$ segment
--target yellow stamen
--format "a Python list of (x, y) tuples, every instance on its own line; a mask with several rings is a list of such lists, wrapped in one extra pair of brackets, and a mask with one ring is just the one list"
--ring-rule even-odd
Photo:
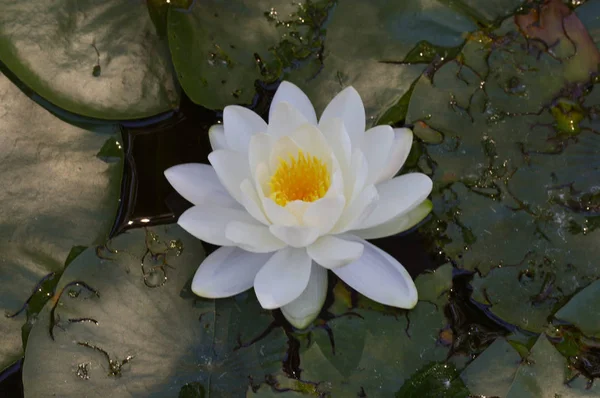
[(299, 200), (307, 202), (313, 202), (323, 197), (326, 193), (330, 186), (330, 173), (325, 162), (315, 156), (305, 155), (301, 149), (296, 158), (290, 154), (289, 162), (279, 157), (279, 164), (269, 183), (271, 192), (269, 197), (279, 205), (284, 206), (290, 201)]

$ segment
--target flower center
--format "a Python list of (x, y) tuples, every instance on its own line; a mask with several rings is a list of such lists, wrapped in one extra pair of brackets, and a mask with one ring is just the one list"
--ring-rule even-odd
[(271, 191), (270, 198), (281, 206), (285, 206), (289, 201), (299, 200), (307, 202), (313, 202), (323, 197), (326, 193), (330, 186), (330, 174), (327, 166), (325, 162), (315, 156), (306, 155), (300, 149), (296, 158), (290, 154), (289, 162), (279, 157), (279, 164), (269, 183)]

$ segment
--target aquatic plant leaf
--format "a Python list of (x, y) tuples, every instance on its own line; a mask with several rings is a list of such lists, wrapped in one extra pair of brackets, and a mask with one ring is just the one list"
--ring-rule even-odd
[(9, 0), (0, 0), (0, 58), (13, 73), (35, 92), (55, 105), (74, 113), (97, 118), (114, 120), (148, 117), (178, 107), (179, 93), (170, 63), (166, 41), (159, 38), (144, 2), (113, 0), (100, 2), (92, 0), (70, 1), (31, 1), (17, 2)]
[[(533, 332), (542, 332), (559, 303), (600, 276), (600, 267), (595, 259), (600, 256), (600, 247), (592, 243), (600, 236), (591, 224), (599, 215), (595, 192), (599, 167), (600, 137), (594, 127), (594, 107), (600, 104), (600, 97), (591, 102), (591, 95), (598, 90), (592, 83), (588, 61), (597, 57), (598, 49), (579, 52), (563, 60), (542, 42), (526, 37), (511, 17), (493, 32), (472, 32), (457, 59), (445, 64), (431, 76), (423, 76), (416, 84), (410, 101), (407, 120), (414, 124), (414, 134), (424, 142), (418, 167), (432, 176), (435, 186), (432, 196), (434, 218), (420, 230), (427, 231), (444, 253), (461, 268), (480, 271), (473, 278), (473, 298), (505, 322)], [(567, 74), (575, 57), (581, 67), (578, 74)]]
[(419, 300), (423, 301), (427, 301), (441, 305), (444, 305), (447, 301), (446, 295), (452, 287), (452, 276), (453, 268), (451, 264), (444, 264), (433, 271), (422, 274), (415, 281), (419, 296)]
[(600, 281), (595, 281), (578, 293), (564, 306), (554, 316), (560, 320), (574, 325), (586, 335), (590, 337), (595, 337), (600, 338)]
[(109, 241), (105, 246), (86, 250), (67, 268), (58, 285), (58, 293), (40, 314), (30, 336), (23, 372), (25, 397), (72, 396), (104, 397), (109, 389), (115, 397), (201, 396), (203, 390), (207, 396), (242, 396), (254, 379), (259, 383), (270, 373), (280, 370), (287, 346), (287, 340), (281, 329), (276, 329), (254, 344), (251, 340), (269, 328), (272, 321), (270, 312), (262, 310), (253, 294), (245, 293), (229, 299), (211, 300), (197, 298), (190, 290), (191, 277), (205, 255), (200, 242), (177, 226), (170, 226), (130, 230)]
[(438, 343), (439, 334), (446, 324), (443, 311), (448, 295), (439, 295), (440, 286), (446, 286), (451, 283), (451, 274), (443, 268), (438, 274), (420, 275), (416, 282), (420, 295), (429, 292), (436, 298), (436, 303), (421, 300), (414, 309), (408, 311), (387, 307), (365, 300), (358, 299), (356, 308), (347, 308), (346, 296), (339, 291), (346, 288), (340, 281), (335, 288), (337, 300), (328, 308), (333, 318), (305, 333), (298, 333), (296, 337), (300, 345), (298, 380), (290, 378), (285, 374), (279, 373), (271, 380), (269, 389), (264, 388), (258, 396), (276, 391), (294, 391), (316, 396), (349, 396), (392, 397), (418, 369), (432, 362), (444, 361), (449, 349)]
[(406, 93), (426, 65), (410, 65), (403, 63), (409, 52), (422, 41), (441, 47), (457, 47), (463, 43), (463, 33), (475, 29), (475, 24), (467, 17), (436, 1), (428, 0), (412, 0), (399, 2), (350, 0), (341, 2), (326, 0), (274, 6), (266, 1), (235, 0), (226, 2), (212, 0), (195, 2), (187, 9), (171, 7), (168, 17), (168, 31), (170, 48), (181, 85), (193, 101), (208, 108), (221, 108), (232, 103), (251, 103), (255, 90), (256, 81), (271, 83), (281, 79), (291, 80), (306, 91), (320, 113), (331, 99), (344, 87), (352, 85), (362, 94), (370, 125)]
[(368, 124), (372, 124), (383, 116), (386, 111), (400, 101), (402, 97), (428, 64), (410, 64), (406, 58), (413, 49), (423, 42), (449, 49), (460, 46), (464, 42), (463, 34), (476, 28), (475, 24), (467, 17), (451, 9), (438, 1), (424, 0), (409, 0), (400, 2), (351, 0), (339, 2), (330, 14), (324, 41), (323, 65), (317, 74), (309, 75), (305, 69), (285, 71), (284, 76), (304, 89), (315, 105), (318, 113), (343, 88), (350, 85), (357, 89), (365, 104)]
[(578, 398), (596, 396), (600, 390), (594, 380), (598, 375), (598, 363), (600, 359), (597, 350), (597, 342), (592, 335), (571, 325), (566, 324), (559, 314), (564, 314), (565, 319), (573, 316), (579, 320), (589, 317), (597, 321), (597, 311), (586, 312), (590, 307), (581, 302), (593, 297), (598, 282), (595, 282), (578, 294), (555, 314), (557, 321), (546, 328), (545, 332), (537, 337), (531, 336), (525, 344), (518, 342), (519, 336), (515, 335), (509, 336), (507, 340), (500, 337), (463, 370), (461, 376), (471, 393), (484, 396), (553, 398), (557, 396)]
[(569, 382), (570, 377), (565, 359), (543, 334), (534, 345), (528, 358), (522, 363), (505, 398), (519, 398), (523, 397), (540, 398), (553, 398), (557, 397), (568, 398), (588, 398), (597, 397), (600, 392), (600, 383), (591, 384), (588, 390), (587, 383), (584, 377), (579, 377)]
[(561, 60), (564, 64), (564, 78), (569, 81), (585, 81), (589, 79), (591, 73), (597, 73), (600, 60), (600, 53), (578, 15), (574, 12), (563, 2), (559, 0), (550, 0), (540, 4), (531, 4), (529, 12), (515, 15), (515, 20), (521, 31), (528, 39), (539, 41), (545, 45), (549, 54)]
[[(87, 130), (67, 124), (46, 111), (26, 96), (5, 76), (0, 73), (0, 168), (0, 184), (3, 188), (0, 193), (0, 334), (3, 338), (0, 347), (0, 371), (22, 355), (22, 340), (26, 339), (29, 326), (24, 323), (35, 321), (35, 315), (49, 297), (68, 256), (73, 246), (89, 246), (105, 241), (113, 224), (118, 205), (123, 159), (117, 157), (108, 163), (95, 156), (107, 141), (121, 141), (118, 126), (109, 124), (99, 125)], [(35, 293), (28, 306), (23, 307), (31, 293)], [(36, 284), (41, 281), (37, 291)]]
[(470, 396), (470, 392), (460, 378), (456, 369), (453, 364), (438, 363), (434, 362), (420, 369), (408, 380), (403, 385), (399, 391), (395, 395), (396, 398), (409, 398), (413, 397), (432, 398), (466, 398)]
[(211, 109), (223, 108), (233, 103), (250, 103), (255, 93), (255, 81), (261, 79), (263, 74), (268, 74), (267, 66), (275, 59), (270, 49), (278, 44), (281, 39), (276, 20), (278, 13), (285, 17), (296, 10), (292, 3), (272, 9), (272, 2), (264, 0), (236, 0), (230, 1), (210, 0), (201, 2), (195, 1), (187, 8), (172, 6), (169, 10), (167, 21), (167, 30), (170, 50), (179, 81), (186, 93), (194, 102)]
[(587, 1), (575, 9), (575, 13), (582, 23), (597, 47), (600, 47), (600, 19), (597, 18), (600, 12), (600, 3), (593, 1)]
[(473, 395), (505, 397), (515, 376), (515, 374), (521, 362), (521, 357), (513, 347), (503, 338), (498, 338), (482, 353), (463, 370), (460, 376), (469, 390)]
[(502, 0), (490, 2), (483, 4), (477, 0), (461, 0), (457, 1), (453, 0), (439, 0), (443, 3), (463, 14), (468, 16), (473, 20), (482, 25), (490, 27), (494, 23), (514, 13), (525, 2), (522, 0)]

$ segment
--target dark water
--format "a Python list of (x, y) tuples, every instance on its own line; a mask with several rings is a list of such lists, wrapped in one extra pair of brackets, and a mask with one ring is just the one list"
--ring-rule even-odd
[(21, 359), (16, 363), (9, 367), (0, 374), (0, 397), (12, 398), (13, 397), (23, 397), (23, 387), (21, 377), (21, 368), (23, 360)]
[(195, 105), (184, 95), (180, 110), (170, 118), (157, 124), (143, 127), (122, 125), (125, 155), (124, 176), (122, 187), (121, 207), (119, 210), (113, 231), (111, 235), (115, 235), (128, 228), (174, 222), (177, 218), (173, 215), (179, 213), (190, 205), (177, 194), (164, 177), (163, 173), (165, 169), (177, 164), (193, 162), (208, 163), (207, 157), (210, 151), (207, 129), (219, 120), (220, 114)]

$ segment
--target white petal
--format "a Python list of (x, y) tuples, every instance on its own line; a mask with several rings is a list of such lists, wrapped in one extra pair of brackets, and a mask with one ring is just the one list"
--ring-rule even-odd
[(332, 230), (331, 233), (336, 234), (342, 233), (354, 228), (357, 225), (361, 225), (365, 218), (369, 216), (372, 211), (376, 207), (379, 196), (376, 188), (372, 185), (365, 188), (350, 205), (345, 208), (338, 222)]
[(222, 124), (217, 124), (210, 127), (209, 132), (209, 138), (211, 146), (213, 150), (224, 149), (229, 149), (225, 136), (224, 128)]
[(230, 149), (237, 151), (247, 153), (250, 139), (254, 134), (267, 132), (267, 124), (261, 117), (254, 112), (244, 107), (236, 105), (232, 105), (224, 107), (223, 116), (223, 122), (225, 138)]
[(319, 129), (313, 125), (305, 124), (293, 131), (290, 136), (297, 145), (306, 153), (317, 157), (323, 161), (329, 161), (333, 152), (326, 139)]
[(250, 171), (253, 176), (257, 175), (256, 174), (257, 168), (260, 163), (268, 161), (274, 142), (274, 137), (267, 134), (260, 133), (253, 136), (250, 141), (248, 155)]
[(281, 102), (286, 102), (290, 104), (300, 112), (306, 119), (310, 123), (316, 125), (317, 123), (317, 119), (314, 107), (309, 99), (303, 91), (295, 85), (287, 81), (282, 81), (277, 90), (274, 96), (270, 107), (269, 116), (269, 121), (271, 121), (273, 116), (275, 106)]
[(377, 180), (388, 160), (390, 151), (394, 140), (394, 130), (389, 126), (385, 126), (377, 126), (366, 131), (362, 147), (362, 151), (368, 164), (368, 176), (366, 180), (366, 184), (374, 184)]
[(178, 224), (189, 233), (197, 238), (212, 244), (223, 246), (230, 246), (235, 244), (225, 237), (225, 229), (227, 224), (232, 221), (239, 221), (251, 223), (255, 222), (253, 218), (243, 209), (228, 208), (211, 205), (205, 205), (201, 206), (195, 206), (185, 211), (178, 220)]
[(233, 296), (247, 290), (253, 286), (255, 277), (259, 270), (269, 259), (273, 255), (269, 254), (257, 254), (248, 252), (236, 247), (221, 247), (209, 255), (202, 263), (196, 272), (193, 279), (191, 288), (193, 292), (199, 296), (209, 298), (221, 298)]
[(258, 221), (266, 225), (270, 224), (262, 208), (261, 201), (252, 182), (248, 178), (242, 182), (240, 187), (241, 193), (241, 198), (242, 204), (249, 214), (253, 217)]
[(369, 166), (363, 153), (359, 150), (355, 150), (352, 155), (351, 160), (350, 171), (348, 177), (348, 181), (344, 181), (346, 190), (345, 194), (348, 202), (353, 201), (362, 190), (363, 190), (369, 174)]
[(307, 247), (307, 253), (314, 261), (323, 267), (330, 269), (344, 266), (360, 258), (363, 254), (364, 246), (359, 242), (345, 240), (339, 237), (328, 235), (320, 238), (314, 243)]
[(324, 120), (319, 126), (322, 133), (332, 149), (337, 160), (343, 170), (348, 170), (350, 165), (351, 149), (351, 142), (342, 120), (339, 118)]
[(268, 218), (272, 224), (282, 226), (286, 226), (290, 227), (300, 225), (299, 221), (295, 215), (287, 209), (275, 203), (272, 199), (268, 198), (264, 198), (262, 201), (263, 207)]
[(364, 239), (377, 239), (398, 234), (407, 230), (413, 227), (423, 220), (432, 210), (432, 202), (428, 200), (425, 200), (414, 209), (387, 222), (371, 228), (359, 230), (353, 230), (351, 233)]
[(271, 173), (267, 161), (259, 163), (256, 167), (254, 179), (256, 190), (261, 200), (270, 195), (270, 188), (269, 184), (271, 177)]
[(290, 246), (297, 248), (303, 248), (313, 243), (319, 236), (319, 228), (315, 227), (272, 225), (269, 228), (272, 234)]
[(333, 270), (344, 282), (363, 295), (379, 303), (396, 307), (410, 309), (416, 305), (418, 298), (417, 290), (409, 274), (400, 263), (388, 254), (370, 243), (359, 238), (353, 238), (364, 245), (363, 255), (357, 260), (345, 266)]
[(410, 152), (413, 140), (413, 134), (411, 130), (407, 128), (396, 128), (394, 131), (394, 141), (391, 148), (385, 165), (378, 178), (375, 182), (375, 184), (393, 178), (398, 173), (405, 162)]
[(273, 108), (269, 119), (268, 134), (278, 138), (280, 138), (288, 135), (303, 125), (310, 125), (309, 122), (303, 114), (289, 103), (287, 102), (278, 102)]
[(331, 176), (331, 184), (327, 192), (323, 198), (330, 198), (342, 195), (345, 197), (344, 182), (343, 172), (340, 170), (335, 170)]
[(182, 197), (195, 205), (206, 204), (204, 203), (220, 204), (224, 207), (234, 206), (237, 202), (231, 197), (219, 180), (215, 171), (210, 165), (195, 163), (177, 165), (165, 170), (164, 174), (169, 182)]
[(317, 227), (321, 235), (329, 232), (338, 221), (345, 207), (345, 198), (342, 194), (337, 196), (322, 198), (308, 205), (306, 210), (303, 215), (303, 225), (311, 227)]
[(267, 253), (276, 251), (285, 247), (286, 244), (271, 234), (268, 227), (263, 225), (246, 223), (246, 222), (233, 221), (228, 223), (225, 230), (225, 236), (236, 245), (248, 251), (256, 253)]
[(246, 155), (241, 153), (228, 150), (218, 150), (212, 152), (208, 155), (208, 159), (222, 184), (233, 198), (240, 203), (242, 203), (241, 196), (241, 184), (245, 179), (250, 178), (248, 159)]
[(286, 136), (279, 139), (272, 145), (271, 152), (268, 158), (270, 172), (274, 173), (282, 161), (290, 162), (290, 158), (297, 158), (300, 150), (301, 149), (295, 141), (289, 136)]
[(342, 91), (328, 104), (321, 117), (320, 124), (329, 119), (338, 118), (342, 119), (351, 141), (353, 149), (360, 148), (365, 130), (366, 124), (366, 116), (364, 106), (359, 94), (353, 87), (348, 87)]
[(371, 214), (361, 223), (356, 225), (353, 229), (364, 229), (373, 227), (389, 221), (399, 215), (404, 214), (412, 210), (425, 200), (432, 190), (432, 182), (430, 178), (424, 174), (418, 173), (408, 173), (384, 182), (376, 186), (379, 194), (379, 199), (377, 205)]
[(294, 200), (289, 202), (284, 206), (285, 210), (292, 214), (297, 220), (297, 223), (292, 225), (302, 225), (303, 221), (302, 221), (305, 213), (308, 208), (313, 203), (300, 200)]
[(281, 310), (286, 319), (295, 327), (299, 329), (304, 329), (314, 321), (320, 312), (326, 299), (328, 283), (327, 282), (327, 270), (321, 267), (313, 262), (309, 281), (305, 289), (300, 296), (288, 304), (281, 307)]
[(311, 266), (311, 260), (304, 249), (285, 248), (275, 253), (260, 270), (256, 275), (254, 282), (254, 288), (258, 299), (262, 307), (266, 309), (275, 309), (287, 304), (299, 297), (306, 287), (310, 278)]

